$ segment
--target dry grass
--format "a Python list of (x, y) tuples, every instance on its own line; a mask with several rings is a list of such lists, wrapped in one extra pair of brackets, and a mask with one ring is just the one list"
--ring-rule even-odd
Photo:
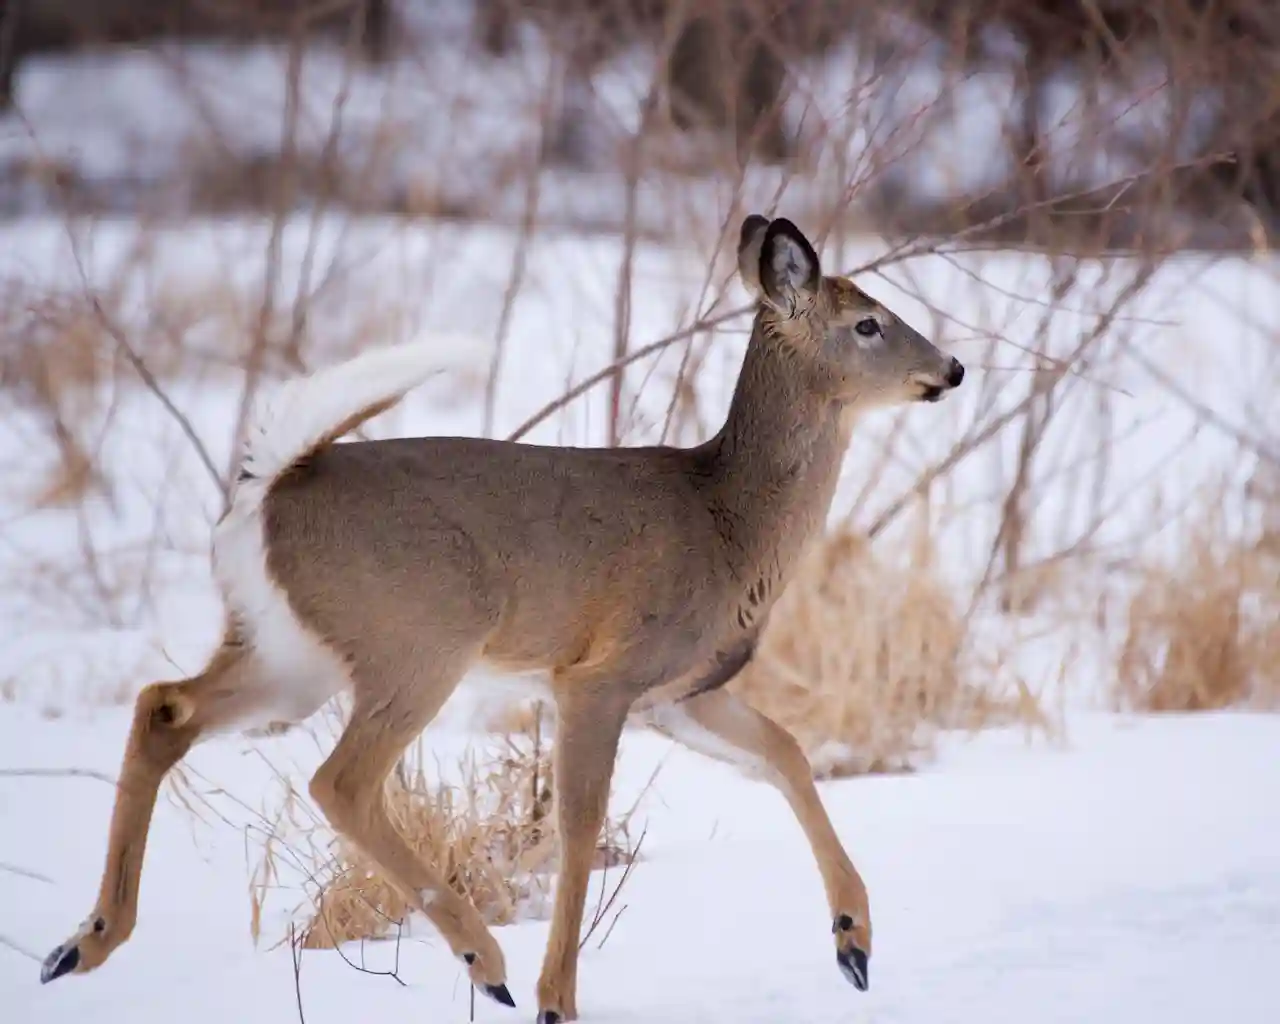
[(79, 426), (92, 403), (91, 397), (109, 371), (109, 358), (86, 305), (48, 294), (34, 299), (11, 284), (4, 289), (3, 313), (0, 317), (0, 335), (6, 339), (0, 355), (0, 389), (21, 406), (38, 412), (46, 425), (57, 458), (48, 475), (29, 492), (28, 503), (35, 508), (65, 507), (79, 502), (91, 492), (105, 490), (105, 482)]
[[(454, 891), (473, 902), (485, 922), (493, 927), (524, 918), (543, 918), (549, 909), (550, 879), (557, 857), (550, 751), (540, 717), (526, 730), (505, 735), (499, 752), (481, 757), (473, 752), (459, 764), (461, 778), (454, 785), (430, 780), (422, 766), (393, 773), (386, 786), (386, 805), (395, 826), (419, 855), (445, 878)], [(387, 937), (410, 910), (402, 895), (355, 849), (339, 839), (337, 846), (337, 868), (324, 883), (302, 938), (305, 948), (330, 948), (349, 941)], [(597, 868), (631, 864), (638, 847), (629, 830), (634, 807), (627, 814), (607, 820), (598, 846)]]
[(1013, 699), (999, 697), (967, 680), (965, 652), (967, 635), (962, 611), (931, 568), (928, 545), (922, 542), (904, 567), (879, 559), (861, 534), (846, 526), (829, 533), (811, 552), (775, 608), (756, 660), (731, 686), (747, 700), (791, 731), (805, 748), (818, 778), (906, 771), (930, 748), (932, 730), (951, 727), (978, 728), (998, 722), (1020, 721), (1043, 725), (1044, 715), (1037, 701), (1024, 689)]
[(1117, 661), (1113, 703), (1117, 708), (1145, 712), (1191, 712), (1237, 707), (1280, 709), (1280, 553), (1270, 547), (1266, 531), (1258, 541), (1234, 539), (1224, 520), (1220, 502), (1212, 504), (1188, 528), (1177, 563), (1147, 567), (1127, 609), (1127, 629)]

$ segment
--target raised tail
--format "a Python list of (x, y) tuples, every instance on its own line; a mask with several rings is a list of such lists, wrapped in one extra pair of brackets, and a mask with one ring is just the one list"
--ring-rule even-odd
[(268, 568), (262, 506), (276, 480), (300, 460), (398, 402), (406, 393), (438, 372), (475, 364), (475, 348), (464, 343), (449, 346), (447, 356), (438, 341), (429, 344), (418, 342), (370, 350), (354, 358), (287, 381), (256, 412), (250, 424), (240, 471), (227, 510), (212, 532), (212, 569), (228, 608), (235, 612), (239, 630), (252, 640), (258, 660), (280, 679), (297, 672), (323, 679), (332, 658), (315, 636), (298, 621)]
[(435, 374), (475, 365), (475, 352), (445, 355), (438, 343), (412, 342), (370, 350), (350, 359), (287, 381), (259, 408), (249, 426), (237, 484), (255, 481), (260, 485), (268, 485), (301, 460), (399, 402), (408, 392)]

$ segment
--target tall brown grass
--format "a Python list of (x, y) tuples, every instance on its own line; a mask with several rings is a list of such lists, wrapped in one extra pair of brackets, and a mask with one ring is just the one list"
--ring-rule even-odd
[(1221, 500), (1208, 501), (1186, 527), (1176, 561), (1150, 564), (1142, 568), (1139, 583), (1128, 605), (1124, 639), (1117, 658), (1113, 705), (1119, 709), (1146, 712), (1194, 712), (1230, 708), (1280, 709), (1280, 556), (1265, 529), (1256, 537), (1242, 537), (1227, 523)]
[(1000, 722), (1044, 723), (1045, 715), (1038, 701), (1024, 688), (1012, 696), (1000, 695), (971, 681), (966, 655), (967, 629), (953, 591), (935, 575), (927, 537), (902, 563), (881, 558), (859, 532), (845, 524), (833, 530), (815, 546), (780, 599), (762, 639), (758, 657), (731, 686), (748, 701), (792, 732), (806, 749), (817, 777), (906, 771), (929, 752), (936, 730), (953, 727), (976, 728)]
[[(488, 925), (502, 925), (524, 918), (541, 918), (549, 911), (550, 879), (557, 856), (550, 748), (541, 716), (536, 716), (520, 731), (504, 734), (495, 753), (470, 753), (460, 762), (457, 782), (430, 779), (421, 761), (411, 768), (406, 762), (388, 780), (383, 797), (395, 828), (455, 892), (472, 902)], [(336, 846), (336, 866), (324, 879), (301, 941), (308, 948), (329, 948), (348, 941), (387, 937), (404, 921), (410, 909), (403, 896), (358, 849), (339, 839)], [(597, 868), (630, 864), (637, 850), (631, 826), (635, 805), (627, 813), (608, 818), (597, 847)]]

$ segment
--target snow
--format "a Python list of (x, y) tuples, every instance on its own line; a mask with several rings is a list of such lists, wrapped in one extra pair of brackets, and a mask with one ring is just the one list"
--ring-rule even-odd
[[(601, 949), (598, 932), (581, 958), (579, 1006), (583, 1022), (681, 1021), (964, 1022), (976, 1019), (1188, 1023), (1214, 1018), (1262, 1024), (1280, 1013), (1273, 972), (1280, 945), (1280, 717), (1227, 713), (1130, 721), (1107, 715), (1079, 715), (1065, 744), (1048, 746), (1003, 729), (950, 744), (939, 763), (917, 774), (823, 783), (823, 799), (870, 888), (875, 934), (870, 993), (856, 993), (836, 971), (821, 886), (806, 845), (783, 799), (765, 786), (648, 733), (628, 735), (616, 779), (614, 806), (628, 803), (660, 763), (657, 784), (641, 803), (645, 855), (619, 897), (626, 907)], [(188, 813), (162, 796), (148, 849), (138, 930), (101, 971), (40, 987), (37, 963), (0, 949), (0, 983), (8, 1020), (42, 1024), (124, 1013), (139, 1024), (171, 1020), (276, 1022), (297, 1016), (289, 950), (254, 950), (249, 942), (244, 830), (253, 824), (262, 772), (248, 745), (229, 740), (201, 748), (189, 758), (221, 815), (194, 826)], [(96, 890), (112, 790), (97, 779), (0, 778), (5, 860), (42, 871), (51, 884), (0, 873), (1, 934), (42, 955), (88, 910)], [(305, 952), (300, 991), (307, 1021), (396, 1018), (465, 1022), (469, 995), (464, 972), (428, 927), (401, 940), (399, 972), (406, 985), (356, 972), (330, 951)], [(52, 723), (8, 707), (0, 716), (0, 766), (77, 767), (113, 772), (128, 723), (124, 712), (103, 712), (92, 724)], [(518, 1011), (477, 1001), (477, 1021), (529, 1020), (547, 923), (526, 922), (497, 929)], [(370, 968), (391, 967), (392, 942), (365, 946)], [(427, 731), (429, 745), (447, 750), (458, 738)]]
[[(858, 995), (837, 972), (820, 882), (801, 834), (780, 795), (647, 732), (625, 736), (612, 806), (627, 807), (659, 767), (637, 819), (649, 832), (611, 935), (583, 952), (578, 999), (584, 1022), (1114, 1022), (1278, 1021), (1280, 935), (1280, 717), (1238, 713), (1134, 719), (1097, 712), (1110, 668), (1105, 631), (1087, 644), (981, 608), (973, 629), (1014, 652), (1013, 670), (1066, 709), (1064, 740), (1006, 730), (946, 738), (940, 756), (913, 775), (821, 783), (822, 796), (870, 887), (875, 934), (870, 993)], [(52, 463), (43, 423), (5, 391), (0, 400), (0, 980), (0, 1014), (22, 1024), (79, 1020), (281, 1022), (299, 1013), (289, 951), (269, 948), (304, 893), (294, 865), (270, 894), (266, 939), (250, 942), (248, 886), (284, 775), (300, 788), (324, 751), (307, 736), (217, 739), (192, 753), (183, 769), (199, 800), (194, 816), (166, 786), (150, 837), (137, 932), (101, 971), (41, 988), (35, 961), (69, 933), (93, 904), (113, 790), (99, 778), (4, 774), (9, 769), (117, 771), (132, 695), (144, 682), (193, 670), (213, 642), (218, 618), (208, 575), (209, 531), (221, 500), (170, 413), (123, 371), (86, 416), (115, 492), (75, 510), (30, 511), (23, 501)], [(1088, 538), (1097, 568), (1177, 551), (1177, 512), (1222, 474), (1241, 484), (1261, 463), (1235, 436), (1280, 437), (1280, 313), (1273, 256), (1168, 259), (1062, 389), (1040, 463), (1027, 555), (1047, 559)], [(972, 436), (1027, 395), (1036, 363), (1071, 352), (1141, 267), (1126, 260), (1079, 264), (1080, 279), (1048, 315), (1055, 261), (1030, 254), (950, 250), (858, 276), (862, 285), (967, 363), (966, 386), (941, 406), (869, 415), (854, 441), (834, 514), (871, 525), (963, 436)], [(285, 223), (279, 293), (311, 292), (330, 270), (338, 284), (314, 298), (305, 356), (318, 366), (354, 342), (425, 340), (475, 358), (445, 386), (427, 385), (371, 425), (371, 435), (481, 432), (480, 390), (521, 239), (503, 227), (303, 215)], [(40, 146), (9, 120), (0, 163), (48, 155), (105, 179), (130, 173), (139, 150), (160, 173), (189, 161), (196, 92), (234, 146), (255, 152), (277, 141), (281, 54), (268, 48), (192, 50), (182, 91), (163, 53), (25, 64), (18, 90)], [(86, 271), (132, 339), (145, 343), (176, 327), (190, 347), (212, 352), (244, 337), (257, 312), (270, 226), (255, 218), (186, 221), (168, 227), (102, 217), (77, 229)], [(447, 154), (446, 186), (490, 195), (494, 219), (519, 219), (520, 184), (494, 194), (488, 176), (526, 144), (537, 49), (508, 73), (454, 57), (411, 68), (357, 73), (348, 104), (353, 151), (389, 122), (404, 134), (388, 173), (401, 184)], [(528, 245), (526, 279), (512, 307), (493, 432), (501, 437), (610, 360), (621, 245), (613, 238), (543, 230)], [(652, 224), (683, 222), (671, 244), (640, 243), (635, 253), (630, 340), (633, 349), (742, 304), (725, 248), (706, 266), (742, 198), (720, 181), (675, 190), (657, 175), (645, 192)], [(305, 1020), (468, 1019), (465, 972), (420, 921), (398, 949), (401, 985), (352, 970), (330, 951), (304, 954), (300, 989)], [(1017, 452), (1008, 430), (930, 488), (939, 570), (963, 595), (981, 575)], [(36, 216), (0, 225), (0, 281), (40, 294), (81, 295), (66, 223)], [(211, 364), (165, 386), (220, 468), (227, 464), (242, 374)], [(741, 318), (691, 344), (704, 359), (698, 421), (667, 440), (699, 441), (723, 414), (744, 342)], [(628, 371), (626, 444), (660, 439), (682, 344)], [(547, 922), (528, 921), (498, 929), (519, 1011), (477, 1002), (479, 1021), (530, 1020)], [(549, 174), (542, 223), (608, 219), (621, 204), (601, 181)], [(529, 432), (528, 441), (601, 443), (605, 396), (598, 388)], [(981, 182), (944, 132), (916, 154), (926, 191)], [(480, 678), (427, 730), (425, 746), (445, 759), (482, 740), (466, 729)], [(634, 53), (608, 64), (597, 85), (622, 126), (635, 104)], [(848, 237), (823, 254), (829, 269), (867, 266), (891, 249), (883, 239)], [(806, 225), (810, 200), (834, 183), (821, 168), (783, 189), (779, 211)], [(307, 63), (308, 104), (327, 111), (342, 74), (322, 51)], [(939, 82), (913, 74), (893, 100), (901, 123), (931, 101)], [(991, 108), (968, 100), (1002, 85), (983, 77), (955, 89), (951, 99), (994, 132)], [(442, 93), (475, 104), (476, 131), (431, 115)], [(808, 97), (837, 95), (840, 53), (809, 82)], [(914, 526), (903, 515), (880, 538), (888, 553)], [(744, 191), (767, 202), (777, 177), (764, 171)], [(367, 945), (370, 967), (391, 966), (393, 943)], [(86, 548), (99, 557), (101, 588), (81, 572)], [(1256, 528), (1248, 508), (1225, 509), (1242, 534)]]

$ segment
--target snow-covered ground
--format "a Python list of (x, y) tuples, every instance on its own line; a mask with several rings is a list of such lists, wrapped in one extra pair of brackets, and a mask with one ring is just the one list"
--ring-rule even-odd
[[(579, 1008), (584, 1022), (903, 1022), (935, 1024), (1005, 1021), (1196, 1024), (1209, 1020), (1264, 1024), (1280, 1019), (1280, 993), (1274, 978), (1280, 940), (1280, 718), (1237, 713), (1126, 722), (1107, 716), (1078, 716), (1064, 746), (1029, 745), (1014, 731), (951, 744), (938, 764), (918, 775), (825, 783), (821, 791), (838, 829), (869, 883), (876, 931), (869, 993), (856, 993), (836, 971), (822, 889), (805, 843), (783, 800), (765, 786), (644, 733), (626, 738), (615, 798), (625, 803), (664, 762), (636, 820), (647, 827), (644, 854), (619, 898), (626, 907), (601, 949), (595, 936), (581, 958)], [(189, 812), (162, 798), (148, 849), (137, 932), (101, 971), (40, 987), (37, 962), (0, 947), (0, 993), (7, 1021), (44, 1024), (100, 1019), (160, 1024), (171, 1020), (276, 1024), (298, 1016), (289, 949), (254, 950), (248, 936), (245, 828), (255, 821), (262, 763), (229, 740), (200, 749), (190, 760), (222, 816), (195, 825)], [(47, 881), (0, 873), (0, 934), (41, 956), (87, 913), (96, 892), (112, 790), (98, 779), (0, 778), (3, 860), (40, 871)], [(332, 951), (305, 952), (299, 991), (309, 1024), (403, 1018), (436, 1022), (467, 1021), (469, 992), (464, 973), (440, 940), (423, 927), (399, 944), (399, 984), (352, 970)], [(114, 773), (128, 715), (114, 710), (88, 723), (52, 723), (8, 707), (0, 713), (0, 767), (96, 769)], [(524, 922), (494, 932), (507, 955), (515, 1012), (478, 1000), (476, 1020), (531, 1020), (546, 922)], [(393, 943), (366, 945), (368, 967), (391, 967)]]

